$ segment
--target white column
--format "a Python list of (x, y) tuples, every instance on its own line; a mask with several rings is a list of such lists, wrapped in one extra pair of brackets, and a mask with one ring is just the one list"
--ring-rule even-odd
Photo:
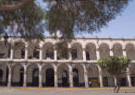
[(86, 55), (85, 48), (83, 48), (83, 61), (86, 61)]
[(100, 58), (99, 48), (96, 49), (97, 60), (101, 59)]
[[(100, 66), (98, 65), (97, 65), (99, 73), (99, 79), (100, 87), (103, 87), (103, 81), (102, 74), (102, 70)], [(96, 50), (97, 60), (101, 59), (100, 58), (99, 48), (99, 46)]]
[(28, 58), (28, 48), (29, 47), (25, 46), (25, 60), (29, 59)]
[(126, 49), (123, 49), (123, 56), (127, 56), (126, 51)]
[[(126, 70), (127, 74), (126, 73), (128, 85), (130, 88), (132, 86), (131, 81), (130, 73), (129, 68), (129, 66)], [(123, 49), (123, 56), (127, 56), (126, 49)]]
[(10, 55), (10, 59), (14, 59), (13, 58), (14, 51), (12, 47), (11, 46)]
[(70, 88), (74, 87), (73, 86), (73, 78), (72, 71), (72, 67), (70, 67), (69, 72), (69, 78)]
[[(68, 52), (69, 56), (69, 60), (71, 61), (72, 60), (72, 56), (71, 52), (72, 51)], [(69, 50), (71, 50), (70, 48)]]
[(88, 88), (88, 77), (86, 67), (87, 66), (83, 65), (84, 71), (84, 75), (85, 87)]
[(131, 87), (132, 87), (131, 80), (130, 72), (129, 67), (126, 69), (127, 74), (127, 78), (128, 86)]
[(11, 87), (11, 83), (12, 79), (11, 80), (12, 74), (12, 70), (10, 65), (8, 68), (9, 69), (8, 74), (8, 87)]
[(42, 88), (42, 66), (39, 66), (39, 88)]
[(58, 50), (54, 49), (54, 60), (57, 61), (57, 51)]
[(113, 76), (114, 80), (114, 86), (118, 85), (117, 84), (117, 80), (116, 76)]
[(68, 44), (68, 48), (70, 51), (68, 53), (70, 62), (72, 59), (72, 55), (71, 48), (71, 44)]
[(40, 51), (39, 55), (40, 53), (39, 57), (40, 55), (39, 59), (42, 60), (43, 58), (42, 54), (43, 55), (42, 49), (41, 47), (39, 53)]
[(28, 66), (24, 65), (24, 78), (23, 83), (23, 87), (26, 87), (27, 85), (27, 67)]
[(99, 72), (99, 77), (100, 87), (103, 87), (103, 82), (102, 71), (101, 67), (98, 65), (97, 65)]
[(110, 49), (110, 56), (114, 56), (113, 51), (114, 50)]
[(54, 70), (54, 85), (57, 89), (58, 85), (58, 81), (57, 72), (57, 67), (55, 67)]

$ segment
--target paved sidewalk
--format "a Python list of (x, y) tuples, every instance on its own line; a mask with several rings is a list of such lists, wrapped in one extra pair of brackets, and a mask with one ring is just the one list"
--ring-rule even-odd
[(16, 87), (18, 88), (0, 88), (0, 95), (116, 95), (114, 94), (121, 95), (135, 95), (135, 89), (134, 87), (130, 88), (121, 88), (120, 93), (113, 93), (113, 88), (86, 88), (88, 89), (84, 88), (22, 88)]

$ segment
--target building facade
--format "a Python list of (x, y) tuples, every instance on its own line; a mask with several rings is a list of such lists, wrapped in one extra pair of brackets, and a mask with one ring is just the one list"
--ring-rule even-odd
[(110, 75), (97, 64), (97, 60), (101, 58), (105, 58), (109, 56), (129, 56), (131, 60), (131, 65), (127, 68), (127, 72), (123, 75), (121, 85), (124, 86), (128, 86), (130, 87), (135, 86), (135, 39), (125, 39), (121, 38), (117, 39), (107, 38), (78, 38), (74, 39), (70, 44), (69, 42), (67, 46), (70, 50), (70, 51), (67, 58), (60, 57), (57, 50), (56, 45), (59, 40), (53, 39), (48, 37), (41, 41), (37, 41), (27, 42), (22, 39), (15, 37), (10, 37), (6, 43), (3, 38), (0, 41), (0, 86), (9, 86), (7, 87), (15, 86), (28, 87), (32, 86), (37, 87), (87, 87), (85, 88), (92, 87), (111, 87), (115, 85), (117, 80), (116, 79), (116, 78)]

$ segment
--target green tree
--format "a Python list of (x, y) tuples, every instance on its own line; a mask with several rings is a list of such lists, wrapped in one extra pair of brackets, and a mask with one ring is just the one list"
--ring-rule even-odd
[[(110, 21), (116, 17), (116, 16), (122, 12), (131, 0), (0, 0), (0, 35), (5, 37), (12, 36), (18, 36), (22, 37), (26, 39), (35, 38), (43, 38), (43, 37), (45, 33), (45, 29), (47, 29), (51, 35), (57, 33), (55, 32), (60, 31), (61, 36), (59, 37), (62, 39), (70, 39), (74, 38), (75, 34), (80, 33), (91, 33), (99, 31), (102, 27), (107, 25), (109, 21)], [(47, 6), (44, 10), (38, 3), (39, 1), (44, 1)], [(4, 31), (8, 29), (10, 31)], [(44, 22), (43, 20), (45, 20), (45, 24)]]
[[(17, 3), (21, 1), (24, 1), (22, 0), (0, 0), (0, 7), (3, 7), (1, 8), (0, 9), (0, 36), (7, 38), (10, 36), (18, 36), (22, 37), (26, 39), (28, 39), (39, 38), (37, 39), (43, 38), (43, 34), (44, 32), (43, 27), (44, 27), (42, 23), (42, 20), (44, 16), (43, 15), (44, 13), (42, 9), (33, 2), (26, 4), (22, 7), (14, 7), (17, 8), (13, 10), (14, 6), (16, 6)], [(4, 6), (12, 5), (13, 7), (12, 9), (12, 7), (8, 9), (9, 8), (4, 8)], [(6, 10), (2, 10), (2, 8), (4, 9)], [(27, 0), (23, 0), (25, 1)]]
[(124, 56), (120, 57), (110, 56), (110, 57), (102, 59), (102, 58), (98, 60), (98, 63), (101, 68), (106, 70), (108, 73), (114, 77), (116, 77), (117, 81), (117, 84), (115, 85), (114, 92), (119, 92), (121, 80), (122, 75), (126, 73), (126, 69), (129, 65), (130, 63), (130, 59), (127, 57), (122, 57)]
[[(62, 44), (64, 41), (64, 44), (69, 42), (74, 38), (76, 34), (81, 33), (91, 33), (95, 32), (100, 31), (101, 28), (105, 26), (119, 14), (123, 11), (131, 0), (0, 0), (0, 36), (2, 37), (4, 36), (6, 40), (10, 36), (19, 36), (27, 40), (36, 39), (43, 39), (45, 36), (46, 29), (50, 34), (50, 35), (60, 39)], [(46, 8), (42, 8), (42, 4), (38, 3), (42, 1), (47, 5)], [(70, 51), (66, 48), (64, 48), (63, 52), (60, 53), (64, 56), (64, 52), (66, 51)], [(57, 34), (58, 30), (60, 35), (58, 37)], [(66, 45), (61, 45), (60, 43), (57, 45), (64, 46)], [(57, 48), (60, 49), (62, 48)]]
[(57, 43), (56, 47), (58, 54), (58, 59), (68, 59), (69, 55), (68, 52), (69, 54), (70, 49), (68, 47), (67, 43), (63, 42), (65, 41), (61, 41)]

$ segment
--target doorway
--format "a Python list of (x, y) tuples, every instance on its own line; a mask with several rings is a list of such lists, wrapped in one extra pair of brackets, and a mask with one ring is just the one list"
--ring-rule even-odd
[(39, 70), (38, 69), (34, 69), (33, 71), (32, 78), (32, 86), (38, 86), (39, 82)]
[(64, 87), (68, 87), (69, 86), (68, 79), (68, 72), (67, 71), (63, 71), (62, 74), (62, 86)]
[(77, 69), (73, 69), (73, 81), (74, 87), (79, 87), (79, 79), (78, 70)]
[(46, 70), (46, 86), (53, 87), (54, 85), (54, 70), (51, 68), (50, 68)]

